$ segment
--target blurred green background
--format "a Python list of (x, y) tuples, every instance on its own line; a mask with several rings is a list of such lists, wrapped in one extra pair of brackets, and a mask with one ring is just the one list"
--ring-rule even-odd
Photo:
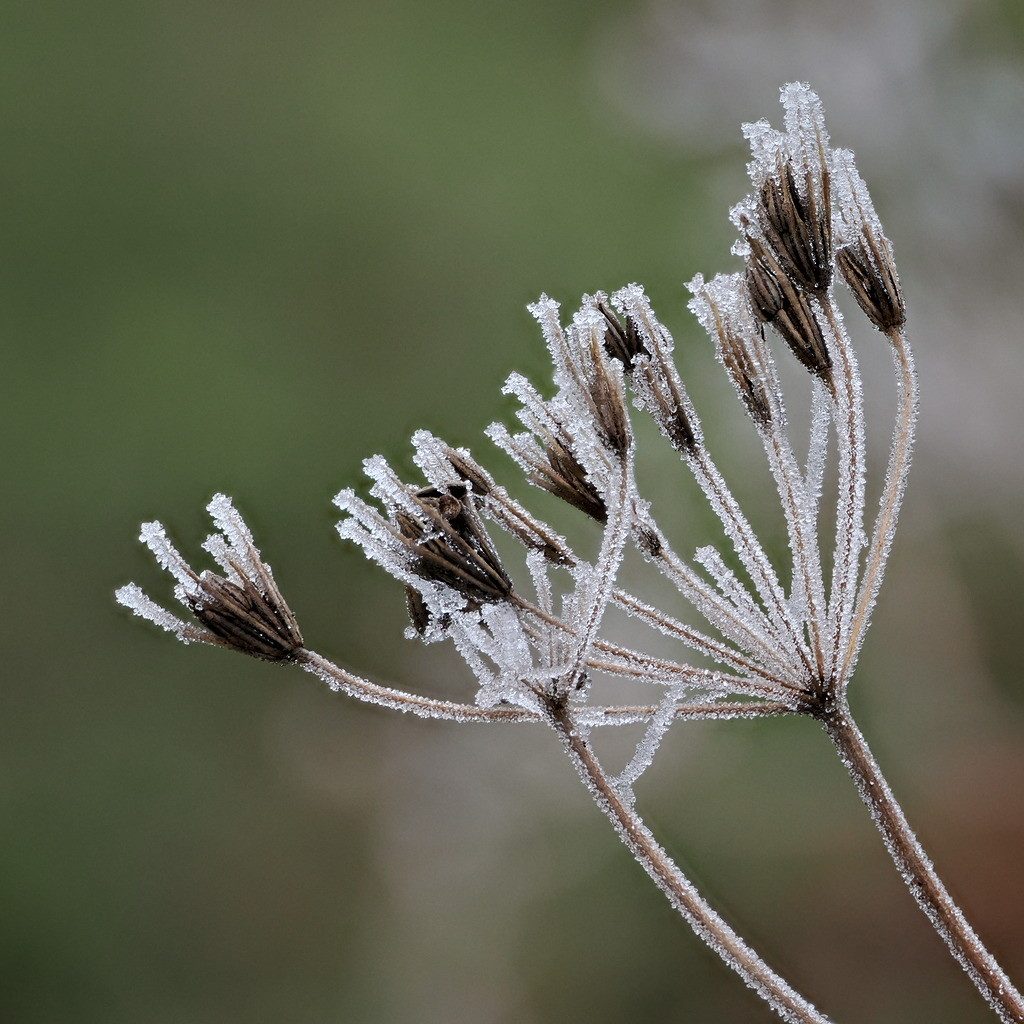
[[(217, 489), (236, 496), (314, 647), (371, 677), (467, 698), (471, 682), (445, 652), (404, 642), (401, 593), (333, 537), (331, 495), (360, 480), (360, 459), (381, 451), (408, 469), (407, 435), (420, 426), (472, 447), (510, 479), (480, 432), (509, 409), (498, 389), (512, 368), (543, 378), (544, 353), (524, 305), (545, 290), (571, 306), (582, 292), (641, 280), (678, 338), (681, 365), (726, 469), (740, 484), (757, 474), (749, 433), (685, 304), (685, 279), (735, 267), (726, 209), (746, 191), (740, 121), (778, 116), (777, 86), (808, 78), (823, 95), (836, 142), (854, 147), (898, 251), (924, 391), (919, 450), (902, 529), (853, 695), (869, 735), (941, 872), (1018, 982), (1024, 981), (1024, 691), (1020, 676), (1024, 403), (1021, 290), (1024, 224), (1024, 11), (1017, 0), (587, 2), (156, 2), (10, 3), (0, 15), (3, 221), (4, 610), (6, 649), (0, 734), (0, 1019), (21, 1024), (238, 1024), (767, 1021), (771, 1015), (694, 939), (623, 851), (544, 729), (461, 728), (406, 719), (335, 698), (308, 677), (207, 649), (185, 649), (114, 607), (112, 589), (133, 578), (162, 600), (171, 590), (135, 540), (139, 521), (159, 516), (189, 553), (206, 533), (203, 506)], [(837, 1021), (979, 1023), (990, 1016), (903, 890), (851, 787), (812, 723), (770, 721), (675, 728), (638, 796), (667, 845), (747, 937)], [(885, 354), (865, 340), (876, 484), (892, 406)], [(702, 514), (684, 476), (663, 453), (647, 469), (681, 533)]]

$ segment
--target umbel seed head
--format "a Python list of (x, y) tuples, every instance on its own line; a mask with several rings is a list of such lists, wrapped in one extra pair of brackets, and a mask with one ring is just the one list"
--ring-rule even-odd
[(228, 647), (252, 657), (269, 661), (289, 661), (303, 648), (304, 641), (295, 618), (277, 586), (269, 566), (263, 560), (246, 525), (228, 497), (218, 493), (207, 507), (220, 532), (211, 535), (203, 545), (221, 567), (223, 575), (206, 570), (196, 573), (169, 540), (160, 522), (145, 523), (139, 537), (151, 550), (159, 564), (176, 579), (175, 596), (195, 617), (201, 625), (186, 622), (152, 601), (135, 583), (118, 589), (116, 599), (133, 612), (176, 634), (184, 643), (199, 642)]
[(832, 360), (808, 294), (789, 277), (772, 252), (756, 238), (748, 238), (750, 253), (747, 265), (746, 278), (753, 312), (758, 318), (774, 327), (801, 363), (809, 370), (831, 386), (832, 376)]
[(811, 292), (824, 292), (831, 284), (833, 269), (829, 173), (826, 165), (822, 162), (818, 175), (822, 192), (821, 202), (816, 198), (814, 176), (809, 168), (804, 173), (804, 196), (798, 190), (791, 161), (781, 160), (776, 174), (767, 178), (761, 188), (759, 210), (764, 238), (771, 246), (791, 279)]
[(303, 638), (291, 613), (278, 593), (279, 600), (268, 600), (251, 580), (243, 578), (239, 584), (206, 570), (197, 578), (198, 594), (188, 594), (186, 601), (197, 620), (226, 645), (250, 656), (269, 661), (288, 660), (303, 644)]
[(855, 242), (837, 253), (837, 264), (841, 275), (863, 311), (874, 325), (883, 332), (901, 329), (906, 321), (902, 291), (890, 248), (886, 240), (882, 238), (882, 244), (867, 231)]
[(475, 513), (466, 489), (453, 487), (446, 492), (431, 487), (417, 490), (412, 496), (418, 511), (416, 515), (401, 511), (396, 514), (397, 527), (410, 552), (413, 572), (425, 580), (443, 584), (465, 597), (470, 607), (478, 607), (484, 603), (506, 600), (512, 594), (512, 584)]

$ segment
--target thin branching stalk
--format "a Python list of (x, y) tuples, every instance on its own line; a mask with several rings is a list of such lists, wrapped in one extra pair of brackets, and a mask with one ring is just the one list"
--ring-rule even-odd
[(960, 908), (950, 895), (921, 846), (847, 707), (839, 706), (822, 717), (822, 722), (840, 757), (850, 774), (909, 890), (961, 966), (1004, 1024), (1022, 1024), (1024, 1020), (1024, 999), (969, 924)]
[(868, 551), (868, 558), (862, 578), (853, 619), (837, 675), (839, 680), (847, 680), (862, 640), (881, 584), (906, 486), (914, 440), (914, 431), (919, 401), (919, 391), (912, 353), (901, 329), (893, 328), (887, 332), (892, 347), (897, 384), (898, 408), (883, 494)]
[(565, 707), (551, 706), (549, 710), (550, 722), (562, 741), (570, 760), (585, 782), (599, 808), (608, 818), (631, 853), (697, 935), (721, 957), (723, 961), (783, 1019), (791, 1024), (827, 1024), (828, 1019), (772, 969), (714, 910), (658, 843), (632, 805), (623, 799), (602, 768), (581, 727)]
[(808, 513), (811, 505), (807, 498), (805, 481), (802, 479), (785, 430), (773, 423), (773, 429), (763, 432), (765, 449), (779, 484), (781, 500), (784, 506), (802, 509), (802, 515), (791, 517), (789, 523), (790, 543), (794, 558), (794, 587), (798, 580), (806, 603), (807, 623), (811, 650), (814, 661), (812, 672), (818, 678), (823, 678), (825, 671), (824, 638), (827, 607), (824, 591), (815, 519)]
[(839, 475), (836, 517), (836, 544), (832, 586), (829, 603), (831, 665), (830, 676), (837, 679), (840, 651), (849, 629), (848, 607), (854, 597), (863, 537), (864, 491), (864, 437), (863, 404), (859, 371), (845, 329), (831, 296), (825, 296), (821, 305), (826, 322), (835, 341), (834, 350), (839, 366), (839, 383), (837, 389), (837, 433), (839, 440)]
[(776, 629), (776, 643), (782, 644), (790, 657), (795, 653), (806, 672), (814, 674), (814, 662), (800, 631), (794, 621), (775, 571), (750, 525), (714, 463), (704, 448), (700, 448), (692, 461), (692, 468), (702, 487), (712, 498), (712, 504), (727, 528), (738, 555), (752, 577), (760, 595), (765, 602)]
[[(868, 808), (902, 877), (942, 939), (1004, 1024), (1024, 1024), (1024, 1001), (973, 930), (928, 861), (848, 710), (847, 690), (886, 568), (910, 465), (918, 396), (903, 299), (892, 250), (850, 152), (830, 147), (820, 101), (805, 84), (784, 86), (785, 129), (761, 121), (743, 127), (751, 146), (753, 192), (732, 210), (744, 271), (691, 282), (691, 308), (707, 331), (765, 450), (788, 533), (790, 594), (711, 455), (703, 429), (673, 359), (673, 342), (639, 285), (587, 296), (564, 327), (558, 303), (544, 295), (529, 308), (541, 327), (553, 364), (554, 397), (515, 373), (504, 390), (518, 399), (522, 433), (494, 423), (487, 434), (520, 465), (529, 480), (602, 527), (594, 561), (579, 556), (558, 533), (519, 504), (470, 454), (420, 430), (412, 439), (425, 484), (406, 484), (380, 455), (366, 461), (371, 501), (347, 489), (335, 498), (345, 517), (337, 529), (404, 586), (413, 639), (452, 642), (478, 681), (476, 703), (444, 701), (364, 680), (307, 648), (299, 625), (230, 499), (218, 494), (208, 506), (218, 531), (203, 544), (220, 569), (198, 572), (177, 552), (160, 523), (144, 523), (140, 537), (176, 582), (175, 595), (193, 617), (181, 620), (131, 583), (117, 592), (119, 602), (187, 642), (231, 648), (258, 659), (298, 665), (354, 699), (417, 716), (461, 723), (545, 723), (553, 727), (590, 791), (631, 852), (695, 932), (784, 1019), (797, 1024), (827, 1021), (724, 922), (660, 847), (635, 810), (634, 789), (674, 721), (807, 715), (821, 720)], [(627, 388), (690, 470), (723, 529), (719, 544), (699, 547), (688, 561), (674, 551), (635, 481), (636, 449)], [(863, 394), (856, 353), (833, 292), (840, 279), (892, 351), (898, 407), (886, 473), (870, 539), (864, 537), (866, 449)], [(791, 442), (771, 335), (810, 373), (811, 423), (805, 468), (802, 472)], [(630, 542), (704, 620), (707, 632), (619, 587), (618, 572)], [(691, 666), (602, 637), (610, 607), (699, 654), (706, 662)], [(592, 729), (631, 724), (646, 726), (623, 771), (607, 776), (589, 742)], [(833, 453), (838, 475), (831, 587), (826, 595), (820, 522), (825, 467)], [(521, 591), (490, 538), (494, 526), (522, 545), (532, 593)], [(648, 689), (640, 698), (612, 706), (591, 702), (594, 675)]]
[[(541, 712), (510, 705), (488, 707), (441, 700), (372, 682), (345, 670), (324, 656), (310, 650), (300, 649), (294, 653), (293, 662), (326, 682), (331, 689), (363, 702), (423, 718), (460, 723), (502, 724), (541, 723), (547, 720)], [(793, 704), (777, 701), (749, 702), (725, 701), (699, 703), (686, 702), (674, 708), (674, 717), (681, 721), (750, 719), (779, 717), (794, 714)], [(630, 725), (648, 722), (659, 710), (653, 705), (609, 706), (590, 706), (578, 712), (581, 723), (589, 727)]]

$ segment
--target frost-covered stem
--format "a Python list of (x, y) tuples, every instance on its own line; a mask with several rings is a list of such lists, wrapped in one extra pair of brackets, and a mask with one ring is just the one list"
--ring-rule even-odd
[(1024, 1024), (1024, 998), (1013, 986), (993, 956), (983, 945), (942, 883), (912, 830), (845, 704), (841, 702), (839, 706), (819, 717), (865, 802), (897, 868), (915, 899), (949, 949), (1004, 1024)]
[(440, 700), (374, 683), (344, 670), (323, 656), (307, 649), (299, 649), (292, 659), (304, 669), (324, 681), (331, 689), (363, 702), (414, 715), (418, 717), (463, 722), (504, 722), (508, 723), (541, 721), (541, 717), (534, 711), (509, 705), (489, 708)]
[(750, 576), (770, 615), (777, 622), (779, 633), (777, 639), (798, 656), (805, 669), (812, 674), (814, 670), (813, 662), (800, 629), (794, 621), (775, 571), (749, 523), (705, 448), (700, 447), (689, 460), (691, 468), (711, 502), (731, 541), (737, 554)]
[(816, 525), (810, 510), (813, 504), (802, 479), (788, 438), (784, 430), (773, 420), (768, 430), (762, 434), (767, 455), (772, 464), (783, 508), (791, 510), (792, 514), (786, 516), (791, 548), (794, 556), (794, 574), (799, 577), (807, 607), (806, 616), (818, 678), (823, 678), (825, 669), (823, 648), (826, 608)]
[(632, 448), (616, 466), (617, 485), (615, 494), (606, 496), (608, 518), (594, 572), (589, 586), (588, 607), (578, 633), (575, 663), (567, 677), (567, 684), (570, 690), (575, 689), (583, 672), (613, 590), (625, 547), (631, 535), (634, 503), (631, 499), (632, 465)]
[[(293, 656), (293, 661), (328, 684), (331, 689), (363, 702), (425, 718), (464, 723), (538, 723), (546, 720), (540, 713), (524, 708), (507, 705), (488, 707), (445, 701), (374, 683), (348, 672), (321, 655), (306, 649), (301, 649)], [(771, 701), (752, 703), (706, 701), (698, 704), (681, 704), (674, 710), (674, 718), (682, 720), (716, 720), (776, 717), (794, 713), (794, 707), (787, 702)], [(626, 706), (598, 706), (585, 709), (586, 724), (591, 726), (632, 724), (649, 721), (659, 710), (655, 705), (630, 705)]]
[(601, 811), (608, 817), (626, 846), (673, 906), (705, 944), (714, 951), (784, 1020), (793, 1024), (828, 1024), (828, 1020), (767, 965), (764, 961), (714, 910), (658, 843), (634, 808), (623, 800), (605, 773), (583, 733), (567, 707), (550, 707), (550, 723), (561, 738), (570, 760), (585, 782)]
[[(673, 549), (649, 512), (641, 514), (639, 509), (635, 526), (635, 541), (643, 550), (650, 550), (644, 539), (645, 533), (657, 539), (656, 550), (649, 555), (663, 574), (687, 600), (694, 604), (707, 620), (729, 638), (751, 652), (757, 651), (760, 658), (774, 668), (768, 669), (739, 655), (731, 649), (688, 627), (677, 629), (674, 624), (670, 629), (657, 622), (657, 627), (675, 634), (688, 643), (687, 632), (694, 637), (693, 647), (723, 662), (785, 685), (782, 680), (790, 665), (779, 651), (777, 640), (758, 629), (732, 605), (706, 583)], [(633, 615), (633, 609), (643, 607), (636, 600), (616, 592), (616, 601)]]
[(822, 310), (835, 342), (834, 348), (838, 366), (836, 430), (839, 450), (839, 486), (837, 503), (835, 559), (829, 609), (831, 632), (831, 678), (836, 681), (841, 647), (847, 635), (851, 607), (854, 602), (863, 529), (864, 499), (864, 417), (860, 378), (852, 348), (831, 294), (820, 296)]
[[(680, 704), (674, 710), (674, 719), (679, 720), (695, 721), (702, 720), (728, 720), (782, 717), (797, 713), (790, 703), (778, 701), (762, 701), (758, 702), (709, 702), (698, 704)], [(576, 711), (577, 720), (587, 726), (637, 724), (649, 722), (659, 710), (655, 706), (634, 706), (583, 708)]]
[(898, 408), (885, 484), (871, 540), (867, 562), (860, 585), (857, 603), (838, 674), (839, 686), (844, 685), (856, 657), (876, 599), (890, 550), (905, 489), (912, 451), (919, 396), (912, 354), (901, 330), (894, 329), (888, 333), (892, 345), (898, 392)]

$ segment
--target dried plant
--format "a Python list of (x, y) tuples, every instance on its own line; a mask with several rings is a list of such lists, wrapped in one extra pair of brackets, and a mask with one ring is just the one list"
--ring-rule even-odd
[[(408, 634), (429, 643), (450, 639), (477, 679), (476, 703), (454, 704), (367, 682), (310, 650), (240, 516), (222, 494), (208, 506), (220, 531), (205, 543), (225, 575), (192, 571), (156, 522), (144, 525), (141, 538), (177, 580), (176, 595), (201, 624), (193, 625), (160, 608), (132, 584), (117, 592), (120, 602), (186, 641), (228, 646), (257, 658), (297, 664), (348, 696), (417, 715), (462, 722), (547, 723), (630, 851), (700, 937), (788, 1022), (821, 1022), (827, 1019), (780, 977), (722, 920), (662, 849), (635, 809), (634, 785), (651, 762), (669, 726), (681, 719), (807, 715), (821, 723), (854, 781), (902, 877), (935, 928), (1002, 1022), (1024, 1022), (1024, 1001), (972, 930), (924, 854), (850, 713), (846, 694), (885, 569), (909, 467), (917, 402), (916, 379), (904, 331), (904, 302), (891, 248), (849, 151), (831, 149), (819, 99), (806, 85), (783, 87), (784, 130), (760, 121), (744, 128), (752, 149), (752, 193), (732, 210), (744, 272), (691, 281), (691, 309), (707, 331), (764, 448), (786, 524), (791, 562), (784, 577), (773, 566), (708, 450), (700, 422), (673, 361), (673, 341), (638, 285), (585, 297), (568, 326), (547, 296), (532, 306), (554, 363), (554, 396), (546, 399), (529, 381), (514, 373), (504, 388), (519, 401), (520, 433), (495, 423), (487, 434), (521, 466), (529, 479), (601, 525), (600, 549), (590, 561), (511, 496), (469, 453), (422, 431), (412, 438), (425, 485), (405, 483), (380, 456), (367, 460), (371, 502), (346, 489), (335, 500), (345, 515), (338, 532), (404, 585), (412, 624)], [(701, 547), (689, 562), (674, 551), (635, 480), (635, 440), (626, 395), (630, 390), (693, 475), (725, 531), (723, 548)], [(892, 352), (898, 409), (888, 466), (871, 533), (866, 532), (864, 408), (857, 358), (833, 294), (840, 278)], [(616, 575), (631, 545), (708, 624), (701, 630), (618, 588)], [(807, 370), (812, 412), (805, 461), (797, 459), (769, 335), (774, 333)], [(696, 667), (619, 645), (602, 635), (612, 609), (672, 638), (717, 667)], [(607, 774), (591, 746), (595, 729), (630, 723), (647, 723), (633, 758), (618, 775)], [(634, 705), (606, 706), (591, 699), (597, 675), (647, 686), (650, 695)], [(488, 528), (502, 530), (524, 548), (526, 589), (502, 562)], [(834, 513), (823, 514), (826, 464), (835, 465)], [(834, 532), (830, 556), (823, 558), (825, 531)]]

